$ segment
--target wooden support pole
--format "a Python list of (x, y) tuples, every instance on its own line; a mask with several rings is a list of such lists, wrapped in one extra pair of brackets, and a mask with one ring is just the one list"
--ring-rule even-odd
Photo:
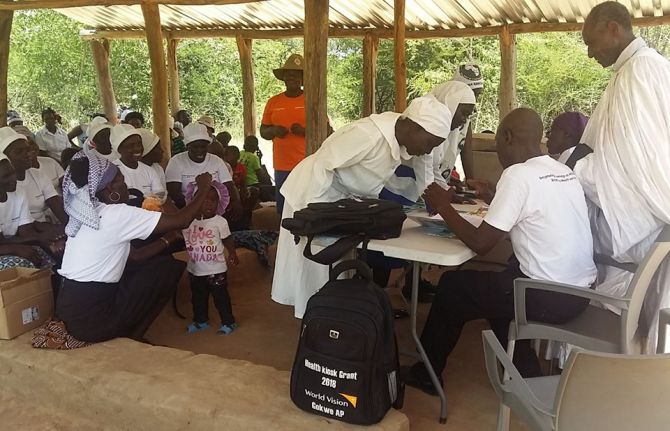
[(256, 110), (254, 85), (254, 72), (252, 56), (252, 46), (253, 40), (237, 36), (236, 39), (240, 60), (242, 77), (243, 109), (244, 131), (245, 136), (256, 135)]
[(370, 35), (366, 35), (363, 40), (363, 89), (362, 112), (362, 117), (366, 117), (376, 113), (375, 98), (376, 100), (376, 86), (377, 64), (377, 59), (379, 40), (376, 36)]
[(168, 90), (167, 75), (159, 9), (157, 4), (147, 4), (143, 3), (141, 6), (145, 22), (145, 28), (151, 67), (152, 87), (152, 100), (153, 122), (154, 131), (160, 138), (161, 145), (164, 151), (164, 161), (170, 160), (171, 152), (171, 139), (168, 120), (169, 115), (168, 106)]
[(499, 93), (499, 116), (501, 120), (510, 112), (517, 107), (516, 90), (516, 36), (510, 33), (508, 27), (504, 25), (499, 37), (501, 60), (501, 67)]
[(306, 135), (307, 155), (313, 154), (327, 137), (328, 118), (327, 113), (327, 65), (329, 0), (304, 0), (305, 11), (304, 42), (305, 63), (304, 72), (305, 105), (306, 119)]
[(110, 70), (109, 62), (110, 42), (107, 40), (97, 41), (99, 40), (91, 40), (90, 45), (97, 74), (97, 86), (102, 107), (105, 114), (112, 124), (116, 124), (117, 120), (117, 107)]
[(180, 88), (177, 55), (177, 47), (180, 40), (169, 37), (167, 39), (167, 56), (168, 72), (169, 94), (169, 100), (171, 112), (174, 115), (180, 108)]
[(0, 127), (6, 125), (6, 115), (8, 108), (8, 87), (7, 83), (8, 79), (8, 66), (10, 42), (10, 38), (13, 19), (13, 11), (0, 11)]
[(395, 108), (396, 112), (400, 112), (404, 111), (407, 105), (407, 72), (405, 58), (405, 0), (394, 0), (394, 65), (395, 87)]

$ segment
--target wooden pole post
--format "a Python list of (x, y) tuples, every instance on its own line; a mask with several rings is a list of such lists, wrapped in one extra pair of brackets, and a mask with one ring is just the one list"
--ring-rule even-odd
[(152, 104), (154, 132), (160, 137), (160, 141), (164, 151), (164, 161), (167, 161), (171, 155), (171, 139), (168, 121), (169, 114), (168, 107), (168, 89), (167, 76), (159, 9), (157, 3), (142, 3), (141, 6), (145, 22), (145, 29), (151, 66), (152, 86)]
[(306, 123), (306, 135), (307, 155), (312, 154), (318, 149), (327, 136), (327, 65), (329, 0), (304, 0), (305, 10), (304, 39), (304, 50), (305, 56), (304, 79)]
[(499, 96), (499, 115), (501, 120), (510, 112), (517, 107), (516, 90), (516, 36), (510, 33), (508, 26), (503, 26), (500, 33), (499, 38), (501, 57), (501, 66)]
[(377, 59), (379, 39), (375, 36), (368, 34), (363, 38), (363, 89), (362, 112), (362, 117), (367, 117), (376, 112), (375, 100), (376, 92)]
[(245, 137), (256, 134), (256, 110), (254, 84), (254, 71), (252, 57), (252, 39), (246, 39), (238, 35), (236, 39), (240, 59), (241, 67), (243, 89), (243, 108), (244, 130)]
[(180, 108), (180, 91), (179, 76), (177, 56), (177, 47), (180, 40), (169, 37), (167, 39), (167, 56), (168, 72), (169, 94), (169, 100), (171, 112), (174, 115)]
[(9, 10), (2, 10), (0, 13), (0, 127), (6, 125), (6, 115), (8, 108), (8, 88), (7, 84), (8, 78), (8, 66), (10, 43), (10, 38), (13, 19), (13, 11)]
[(109, 62), (110, 42), (104, 38), (102, 41), (94, 40), (89, 41), (97, 74), (97, 83), (99, 95), (103, 110), (109, 120), (112, 124), (116, 124), (117, 120), (117, 107), (110, 70)]
[(396, 112), (401, 112), (405, 110), (407, 105), (407, 72), (405, 58), (405, 0), (394, 0), (394, 64), (395, 86), (395, 108)]

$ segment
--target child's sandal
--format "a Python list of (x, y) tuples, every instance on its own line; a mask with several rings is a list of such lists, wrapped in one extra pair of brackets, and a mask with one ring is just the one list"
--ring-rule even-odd
[(190, 333), (195, 333), (205, 329), (209, 328), (209, 324), (207, 322), (201, 323), (196, 322), (192, 322), (187, 328), (187, 332)]
[(227, 325), (221, 325), (217, 331), (217, 334), (227, 335), (233, 332), (238, 326), (235, 322), (231, 324)]

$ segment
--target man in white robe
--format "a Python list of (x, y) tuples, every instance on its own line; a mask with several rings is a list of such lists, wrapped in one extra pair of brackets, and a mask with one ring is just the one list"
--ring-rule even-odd
[[(431, 95), (414, 99), (405, 112), (401, 113), (388, 112), (367, 117), (339, 129), (325, 141), (317, 152), (301, 161), (291, 173), (282, 187), (281, 192), (286, 198), (282, 218), (292, 217), (293, 213), (313, 202), (332, 202), (343, 198), (354, 197), (376, 198), (386, 182), (401, 162), (415, 156), (423, 156), (445, 140), (450, 130), (451, 114), (447, 107)], [(296, 245), (290, 232), (281, 227), (272, 290), (272, 299), (277, 302), (295, 307), (295, 316), (301, 318), (304, 313), (307, 300), (328, 281), (328, 267), (306, 259), (303, 255), (304, 241)]]
[[(644, 40), (633, 35), (630, 15), (625, 6), (614, 2), (605, 2), (595, 7), (587, 17), (582, 33), (589, 57), (594, 58), (604, 67), (612, 66), (614, 73), (580, 140), (595, 150), (576, 164), (575, 169), (593, 209), (592, 225), (595, 252), (609, 256), (619, 262), (632, 262), (638, 264), (642, 261), (664, 225), (670, 223), (670, 68), (670, 62), (647, 45)], [(654, 341), (659, 307), (670, 306), (668, 295), (669, 270), (667, 259), (657, 274), (647, 295), (641, 320), (643, 335)], [(613, 267), (606, 267), (603, 280), (596, 289), (612, 294), (624, 295), (633, 274)]]

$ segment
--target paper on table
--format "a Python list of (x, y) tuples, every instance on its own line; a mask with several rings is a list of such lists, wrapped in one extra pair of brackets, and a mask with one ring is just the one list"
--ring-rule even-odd
[[(461, 205), (452, 205), (459, 212), (461, 216), (475, 227), (479, 227), (483, 221), (485, 215), (488, 208), (485, 206)], [(440, 215), (431, 216), (426, 211), (416, 210), (407, 214), (409, 218), (421, 224), (421, 225), (432, 229), (437, 228), (449, 229)]]

